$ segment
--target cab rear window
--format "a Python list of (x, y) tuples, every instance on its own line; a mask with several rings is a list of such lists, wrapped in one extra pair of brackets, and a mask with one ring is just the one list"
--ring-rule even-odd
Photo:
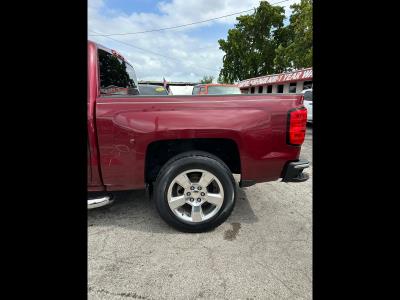
[(137, 80), (135, 72), (132, 66), (128, 63), (117, 56), (99, 48), (98, 52), (100, 75), (100, 94), (105, 96), (114, 95), (138, 95), (139, 93)]

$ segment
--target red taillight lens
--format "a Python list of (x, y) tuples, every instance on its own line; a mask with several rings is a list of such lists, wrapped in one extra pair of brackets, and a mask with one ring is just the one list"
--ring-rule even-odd
[(293, 110), (289, 112), (288, 117), (288, 136), (287, 134), (288, 139), (288, 143), (292, 145), (301, 145), (304, 141), (306, 129), (307, 117), (307, 109), (303, 107), (302, 108)]

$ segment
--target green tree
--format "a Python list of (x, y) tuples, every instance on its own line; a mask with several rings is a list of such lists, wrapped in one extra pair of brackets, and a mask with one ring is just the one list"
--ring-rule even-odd
[(224, 81), (224, 79), (221, 72), (219, 73), (221, 74), (219, 74), (217, 82), (221, 84), (226, 83), (228, 83), (228, 81)]
[(267, 1), (262, 1), (259, 6), (252, 15), (248, 15), (237, 17), (238, 22), (233, 29), (230, 29), (226, 40), (222, 39), (219, 40), (220, 49), (225, 52), (223, 59), (223, 66), (220, 72), (218, 82), (230, 83), (252, 77), (273, 73), (277, 70), (274, 62), (277, 49), (279, 45), (286, 47), (289, 40), (290, 32), (284, 28), (283, 22), (285, 17), (283, 7), (270, 5)]
[(290, 23), (287, 27), (287, 38), (290, 40), (285, 43), (278, 46), (275, 51), (276, 55), (274, 61), (276, 66), (283, 71), (308, 67), (312, 66), (313, 49), (312, 40), (313, 25), (312, 22), (312, 0), (303, 0), (298, 4), (290, 5), (293, 11), (290, 19)]
[(214, 76), (208, 75), (210, 76), (205, 75), (204, 74), (203, 79), (200, 80), (200, 83), (204, 84), (211, 83), (212, 83), (212, 82), (214, 78)]

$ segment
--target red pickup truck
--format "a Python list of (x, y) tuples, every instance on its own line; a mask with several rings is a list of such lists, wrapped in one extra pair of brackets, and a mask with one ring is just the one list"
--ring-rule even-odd
[(121, 190), (148, 189), (160, 215), (167, 223), (180, 230), (190, 232), (206, 231), (219, 225), (227, 219), (233, 209), (237, 195), (236, 184), (232, 173), (240, 174), (239, 187), (246, 187), (257, 183), (277, 180), (281, 178), (283, 182), (300, 182), (308, 179), (308, 174), (303, 173), (303, 169), (309, 166), (309, 161), (298, 159), (306, 129), (307, 111), (303, 105), (303, 96), (299, 94), (289, 94), (170, 96), (147, 96), (141, 95), (134, 69), (122, 56), (115, 51), (89, 41), (88, 46), (88, 96), (87, 100), (88, 124), (88, 209), (112, 203), (112, 192)]

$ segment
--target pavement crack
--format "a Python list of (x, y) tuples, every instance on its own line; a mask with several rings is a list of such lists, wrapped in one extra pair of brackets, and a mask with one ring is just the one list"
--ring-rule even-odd
[(101, 293), (116, 296), (118, 296), (135, 299), (147, 299), (149, 300), (152, 299), (146, 296), (140, 295), (134, 292), (125, 292), (117, 293), (111, 292), (105, 289), (94, 289), (91, 287), (89, 287), (88, 290), (91, 291), (99, 293)]
[(88, 236), (91, 237), (102, 233), (106, 233), (112, 230), (112, 228), (107, 228), (109, 229), (103, 229), (103, 230), (101, 229), (95, 232), (89, 232)]

